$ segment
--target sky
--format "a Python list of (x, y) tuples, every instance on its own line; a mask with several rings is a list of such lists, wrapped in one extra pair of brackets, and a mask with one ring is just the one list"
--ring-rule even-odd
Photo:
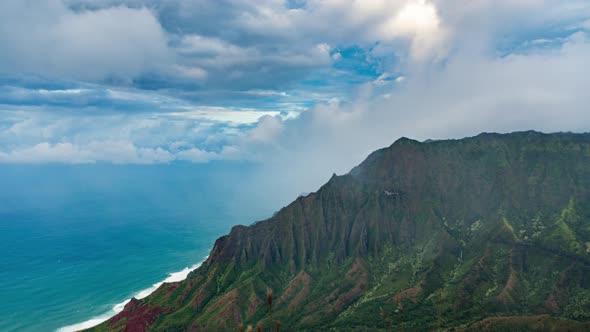
[(344, 174), (374, 150), (389, 145), (402, 136), (418, 139), (459, 138), (485, 132), (505, 132), (524, 130), (589, 132), (590, 126), (590, 2), (583, 0), (268, 0), (249, 1), (231, 0), (4, 0), (0, 2), (0, 164), (154, 164), (232, 162), (257, 164), (260, 171), (251, 183), (304, 192), (316, 187), (335, 173)]

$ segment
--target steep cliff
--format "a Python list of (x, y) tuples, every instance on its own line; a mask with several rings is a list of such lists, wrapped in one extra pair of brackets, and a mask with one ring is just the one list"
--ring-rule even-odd
[(525, 330), (555, 328), (590, 329), (590, 295), (590, 134), (520, 132), (511, 134), (484, 134), (471, 138), (423, 143), (403, 138), (387, 148), (376, 151), (347, 175), (333, 177), (316, 192), (299, 198), (267, 220), (248, 226), (235, 226), (229, 234), (217, 240), (207, 261), (185, 281), (164, 285), (148, 298), (130, 303), (121, 314), (93, 329), (97, 331), (238, 331), (240, 326), (261, 324), (267, 331), (271, 325), (266, 295), (269, 288), (274, 293), (272, 320), (280, 320), (282, 331), (323, 330), (434, 330), (438, 329), (501, 330), (507, 323)]

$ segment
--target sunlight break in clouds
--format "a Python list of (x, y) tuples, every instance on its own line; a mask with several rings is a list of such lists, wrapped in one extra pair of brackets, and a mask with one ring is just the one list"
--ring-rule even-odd
[(411, 1), (404, 5), (399, 12), (384, 23), (380, 29), (381, 34), (384, 39), (392, 39), (401, 37), (409, 39), (411, 44), (410, 51), (413, 58), (419, 61), (425, 59), (434, 53), (442, 53), (445, 47), (444, 43), (446, 38), (447, 33), (443, 27), (434, 4), (423, 0)]

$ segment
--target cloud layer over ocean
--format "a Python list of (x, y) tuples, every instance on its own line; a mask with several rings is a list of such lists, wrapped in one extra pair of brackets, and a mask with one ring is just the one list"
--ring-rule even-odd
[[(548, 131), (589, 131), (588, 96), (590, 47), (590, 4), (586, 1), (529, 0), (525, 1), (448, 1), (402, 0), (217, 1), (81, 0), (30, 2), (10, 0), (0, 3), (0, 163), (134, 163), (207, 162), (214, 160), (250, 161), (258, 163), (266, 175), (289, 173), (302, 188), (319, 184), (334, 171), (345, 172), (372, 150), (389, 144), (399, 137), (432, 138), (459, 137), (485, 131), (541, 130)], [(306, 170), (312, 160), (315, 172)]]

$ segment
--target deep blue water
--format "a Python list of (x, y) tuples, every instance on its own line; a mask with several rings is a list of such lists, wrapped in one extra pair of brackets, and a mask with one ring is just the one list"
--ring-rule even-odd
[(54, 331), (61, 327), (82, 322), (109, 312), (113, 306), (164, 279), (171, 273), (189, 267), (205, 258), (217, 237), (228, 232), (233, 224), (249, 224), (270, 215), (276, 206), (268, 202), (257, 204), (243, 198), (249, 195), (240, 186), (240, 179), (248, 176), (249, 165), (214, 164), (200, 165), (120, 166), (112, 165), (34, 166), (0, 166), (0, 331)]

